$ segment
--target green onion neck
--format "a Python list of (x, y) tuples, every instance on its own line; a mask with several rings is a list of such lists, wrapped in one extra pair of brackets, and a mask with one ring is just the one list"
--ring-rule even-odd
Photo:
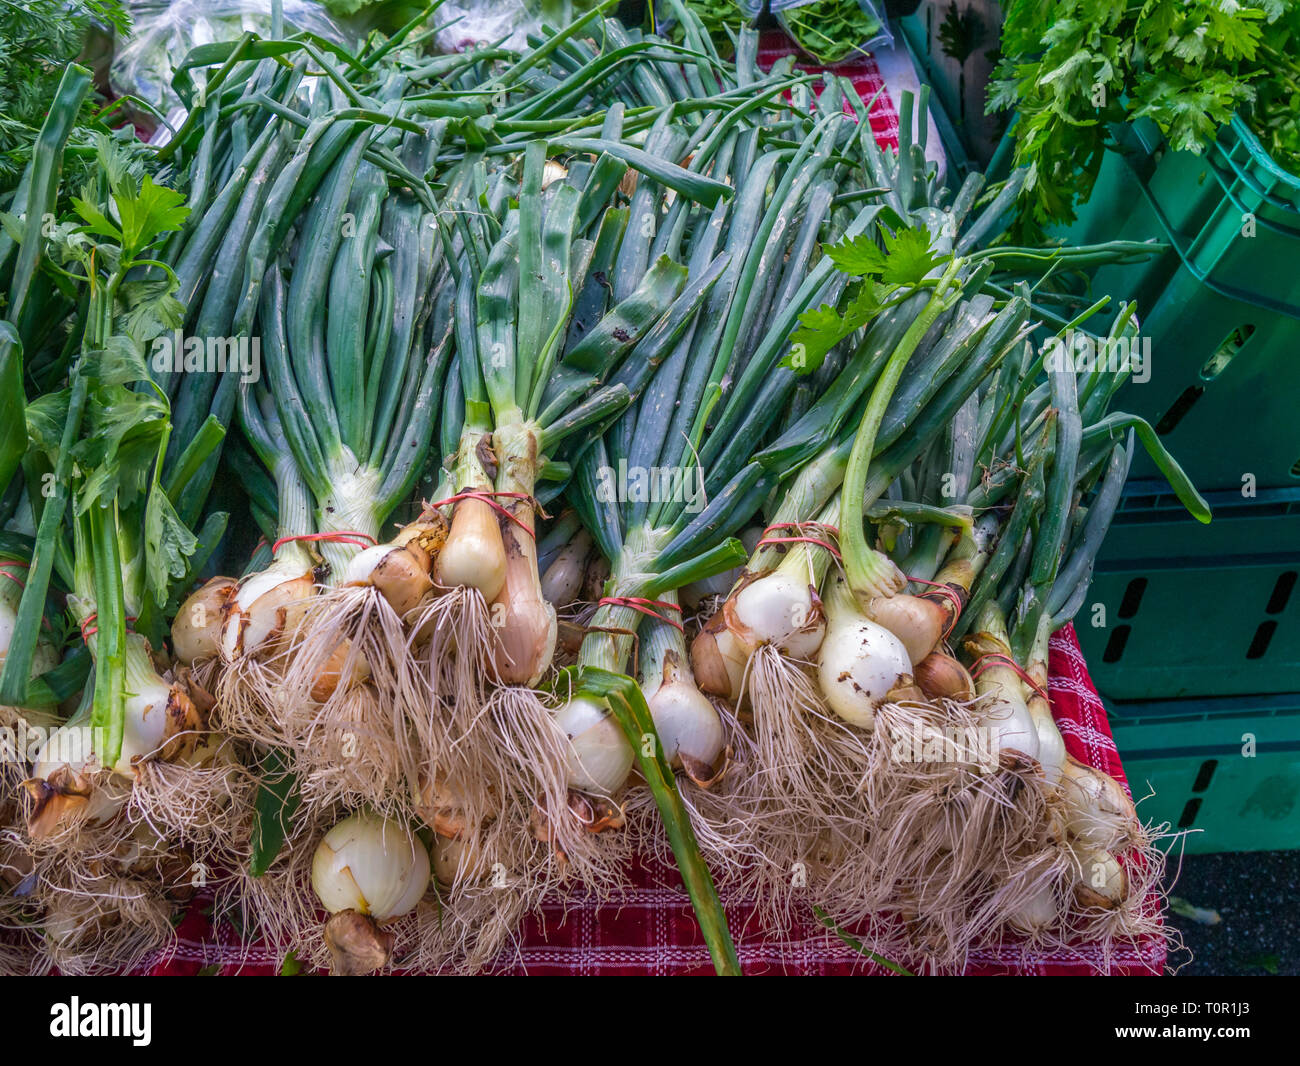
[[(383, 517), (377, 511), (376, 497), (382, 482), (382, 474), (372, 468), (359, 466), (351, 452), (344, 448), (341, 456), (331, 464), (329, 481), (331, 488), (329, 495), (317, 503), (317, 526), (322, 534), (339, 534), (338, 540), (327, 536), (317, 542), (320, 555), (328, 568), (327, 584), (336, 585), (341, 581), (349, 562), (369, 544), (378, 544)], [(347, 538), (342, 535), (350, 533), (360, 537)]]
[(454, 495), (468, 491), (490, 492), (494, 484), (485, 465), (480, 449), (491, 444), (491, 431), (480, 426), (467, 424), (462, 430), (452, 472), (452, 486)]
[(313, 557), (306, 541), (297, 538), (308, 536), (315, 531), (312, 502), (309, 490), (296, 465), (286, 451), (277, 460), (273, 473), (277, 488), (277, 537), (282, 542), (273, 555), (274, 562), (289, 570), (300, 573), (310, 572), (314, 567)]
[(866, 486), (878, 432), (888, 406), (906, 366), (925, 334), (946, 307), (945, 295), (962, 261), (955, 258), (945, 270), (924, 309), (912, 323), (890, 357), (873, 389), (854, 440), (844, 477), (842, 510), (846, 518), (841, 531), (842, 554), (850, 586), (863, 604), (871, 599), (900, 591), (904, 584), (901, 574), (890, 560), (871, 548), (867, 540), (862, 516), (868, 502), (865, 498)]
[[(838, 522), (839, 503), (837, 490), (842, 486), (848, 458), (836, 445), (825, 449), (801, 469), (782, 498), (771, 518), (771, 525), (804, 521), (833, 498), (837, 517), (827, 520), (833, 524)], [(757, 547), (746, 567), (753, 573), (761, 573), (777, 564), (779, 552), (775, 547)]]
[[(682, 680), (694, 685), (684, 634), (676, 626), (647, 619), (640, 632), (639, 645), (639, 680), (644, 693), (649, 697), (668, 680)], [(675, 605), (679, 603), (677, 591), (673, 590), (657, 597), (665, 603)], [(656, 608), (661, 614), (676, 621), (680, 621), (680, 612)]]
[[(832, 550), (810, 541), (802, 541), (788, 546), (788, 550), (777, 567), (777, 571), (815, 588), (821, 588), (833, 558)], [(774, 531), (775, 536), (806, 536), (832, 545), (836, 537), (829, 527), (836, 527), (839, 520), (840, 500), (837, 494), (816, 519), (815, 523), (801, 533), (798, 528), (782, 529)]]
[[(623, 604), (600, 604), (589, 624), (592, 630), (584, 637), (579, 654), (579, 666), (596, 667), (620, 673), (625, 673), (639, 624), (645, 616), (643, 612)], [(606, 595), (611, 598), (645, 597), (649, 581), (655, 576), (651, 565), (667, 542), (667, 530), (652, 530), (640, 525), (629, 531), (622, 550), (613, 562), (611, 576), (606, 585)], [(678, 612), (652, 607), (658, 613), (678, 621)], [(672, 592), (654, 598), (676, 603), (676, 593)]]
[(139, 693), (161, 681), (148, 645), (146, 638), (140, 634), (128, 633), (124, 653), (124, 675), (126, 691), (130, 693)]

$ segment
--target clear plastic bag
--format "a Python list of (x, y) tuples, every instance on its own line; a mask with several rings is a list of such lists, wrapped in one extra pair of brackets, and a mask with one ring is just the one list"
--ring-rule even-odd
[[(271, 29), (270, 4), (262, 0), (128, 0), (126, 6), (134, 22), (132, 38), (120, 44), (110, 67), (110, 85), (115, 93), (135, 95), (165, 113), (174, 110), (180, 103), (171, 88), (172, 70), (194, 46), (236, 38), (247, 29), (268, 37)], [(309, 32), (342, 45), (350, 37), (317, 0), (284, 0), (283, 7), (286, 32)]]
[[(818, 61), (829, 64), (853, 58), (874, 48), (893, 46), (893, 38), (880, 6), (873, 0), (771, 0), (767, 5), (791, 39)], [(765, 0), (737, 0), (740, 9), (750, 19), (757, 17), (765, 7)]]
[(436, 34), (436, 42), (443, 51), (462, 51), (477, 45), (501, 42), (502, 47), (515, 51), (527, 50), (527, 36), (538, 32), (543, 22), (560, 29), (596, 5), (597, 0), (445, 0), (437, 10), (436, 18), (445, 28)]

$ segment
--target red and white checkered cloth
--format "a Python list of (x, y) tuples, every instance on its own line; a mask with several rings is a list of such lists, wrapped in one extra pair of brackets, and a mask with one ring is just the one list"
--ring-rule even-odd
[[(635, 868), (632, 886), (604, 904), (567, 905), (559, 898), (545, 902), (540, 914), (529, 916), (520, 931), (517, 950), (500, 968), (516, 975), (705, 975), (714, 972), (688, 898), (675, 870), (654, 865)], [(833, 936), (810, 914), (786, 935), (776, 939), (753, 927), (753, 905), (724, 897), (723, 904), (745, 975), (839, 975), (883, 972)], [(1072, 626), (1055, 635), (1051, 644), (1049, 689), (1055, 718), (1072, 756), (1125, 782), (1121, 763), (1107, 724), (1104, 708), (1091, 682)], [(239, 946), (230, 930), (213, 930), (196, 906), (178, 929), (178, 942), (150, 971), (156, 974), (189, 975), (211, 966), (226, 974), (272, 974), (278, 972), (282, 951), (260, 947), (247, 951)], [(968, 974), (1083, 975), (1100, 972), (1101, 952), (1085, 944), (1058, 955), (1028, 957), (1016, 945), (972, 954)], [(1119, 947), (1111, 956), (1111, 974), (1160, 974), (1165, 964), (1165, 942), (1155, 939), (1133, 947)]]
[[(895, 104), (886, 89), (885, 83), (875, 59), (870, 54), (825, 67), (809, 62), (796, 62), (796, 70), (814, 73), (830, 72), (849, 79), (863, 101), (870, 104), (869, 120), (878, 145), (898, 149), (899, 119)], [(758, 60), (760, 67), (767, 70), (779, 59), (785, 56), (802, 54), (780, 30), (764, 32), (760, 37)], [(844, 107), (845, 113), (852, 113), (852, 109), (847, 102)], [(819, 89), (822, 83), (815, 83)]]

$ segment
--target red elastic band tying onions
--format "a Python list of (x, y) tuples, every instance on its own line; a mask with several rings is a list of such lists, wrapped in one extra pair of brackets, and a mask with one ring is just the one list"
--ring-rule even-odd
[(992, 665), (1002, 665), (1011, 669), (1039, 696), (1050, 703), (1050, 697), (1010, 656), (999, 652), (990, 652), (979, 656), (972, 665), (970, 672), (973, 678), (977, 678)]
[(495, 498), (502, 497), (529, 501), (536, 507), (535, 499), (530, 494), (514, 492), (484, 492), (471, 490), (460, 493), (426, 505), (422, 517), (427, 517), (432, 510), (467, 499), (478, 499), (517, 525), (535, 539), (535, 531), (506, 508), (496, 502)]
[(313, 542), (329, 542), (344, 543), (364, 549), (378, 544), (376, 538), (366, 533), (358, 531), (338, 531), (330, 532), (287, 536), (277, 539), (272, 546), (273, 555), (286, 543), (302, 541)]
[(652, 608), (675, 611), (680, 614), (682, 609), (679, 605), (664, 601), (653, 600), (642, 597), (604, 597), (598, 601), (598, 606), (605, 605), (627, 607), (653, 618), (671, 625), (684, 633), (684, 627), (682, 623), (657, 612)]
[[(775, 523), (765, 528), (763, 536), (756, 546), (761, 547), (797, 543), (808, 543), (824, 548), (839, 562), (843, 559), (836, 543), (813, 536), (803, 535), (803, 530), (822, 531), (838, 538), (840, 532), (836, 526), (817, 522), (789, 522), (785, 523)], [(801, 535), (786, 537), (769, 537), (768, 532), (780, 529), (793, 529)]]
[(30, 563), (18, 561), (0, 561), (0, 575), (7, 578), (17, 584), (20, 589), (25, 589), (25, 581), (19, 576), (9, 572), (7, 568), (12, 567), (23, 569), (30, 569)]
[(906, 576), (909, 582), (932, 587), (933, 592), (922, 593), (923, 596), (937, 596), (950, 602), (953, 608), (952, 614), (941, 639), (946, 640), (955, 626), (964, 606), (959, 592), (950, 585), (945, 583), (940, 583), (914, 577)]
[[(97, 625), (92, 626), (91, 623), (96, 622), (98, 616), (96, 611), (81, 622), (79, 628), (84, 642), (88, 643), (88, 637), (98, 633), (98, 629)], [(126, 616), (125, 620), (127, 633), (131, 632), (131, 624), (137, 620), (136, 616)]]

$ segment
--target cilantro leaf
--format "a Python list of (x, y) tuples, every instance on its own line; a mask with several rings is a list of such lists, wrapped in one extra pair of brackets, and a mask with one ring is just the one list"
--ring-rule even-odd
[(1060, 0), (1052, 4), (1020, 2), (1005, 5), (999, 61), (990, 85), (986, 111), (1015, 111), (1015, 165), (1028, 171), (1013, 240), (1024, 243), (1039, 240), (1043, 224), (1072, 221), (1074, 204), (1090, 195), (1110, 140), (1110, 126), (1137, 117), (1153, 119), (1174, 149), (1200, 152), (1217, 137), (1220, 127), (1240, 115), (1266, 143), (1277, 164), (1300, 173), (1300, 124), (1297, 120), (1296, 43), (1300, 33), (1300, 4), (1278, 0), (1147, 0), (1134, 6), (1113, 0)]
[(853, 276), (878, 275), (884, 267), (885, 255), (870, 233), (864, 233), (852, 238), (844, 238), (837, 243), (826, 248), (826, 254), (841, 272)]
[(125, 282), (120, 286), (119, 294), (128, 309), (124, 324), (126, 334), (142, 345), (146, 345), (165, 332), (181, 327), (184, 320), (185, 306), (175, 295), (178, 286), (173, 278), (165, 278)]
[(121, 230), (110, 221), (101, 209), (87, 200), (81, 198), (73, 197), (71, 202), (75, 211), (86, 222), (86, 226), (81, 227), (81, 231), (106, 237), (121, 244), (123, 236)]
[(828, 305), (809, 310), (799, 316), (800, 325), (791, 335), (791, 351), (779, 364), (800, 374), (812, 373), (821, 366), (829, 352), (860, 329), (866, 326), (881, 311), (886, 291), (868, 279), (849, 289), (842, 311)]
[(156, 185), (147, 173), (143, 179), (138, 193), (133, 194), (127, 189), (114, 192), (114, 201), (122, 221), (121, 242), (127, 255), (133, 258), (162, 234), (180, 229), (191, 210), (184, 203), (184, 194), (164, 186)]

